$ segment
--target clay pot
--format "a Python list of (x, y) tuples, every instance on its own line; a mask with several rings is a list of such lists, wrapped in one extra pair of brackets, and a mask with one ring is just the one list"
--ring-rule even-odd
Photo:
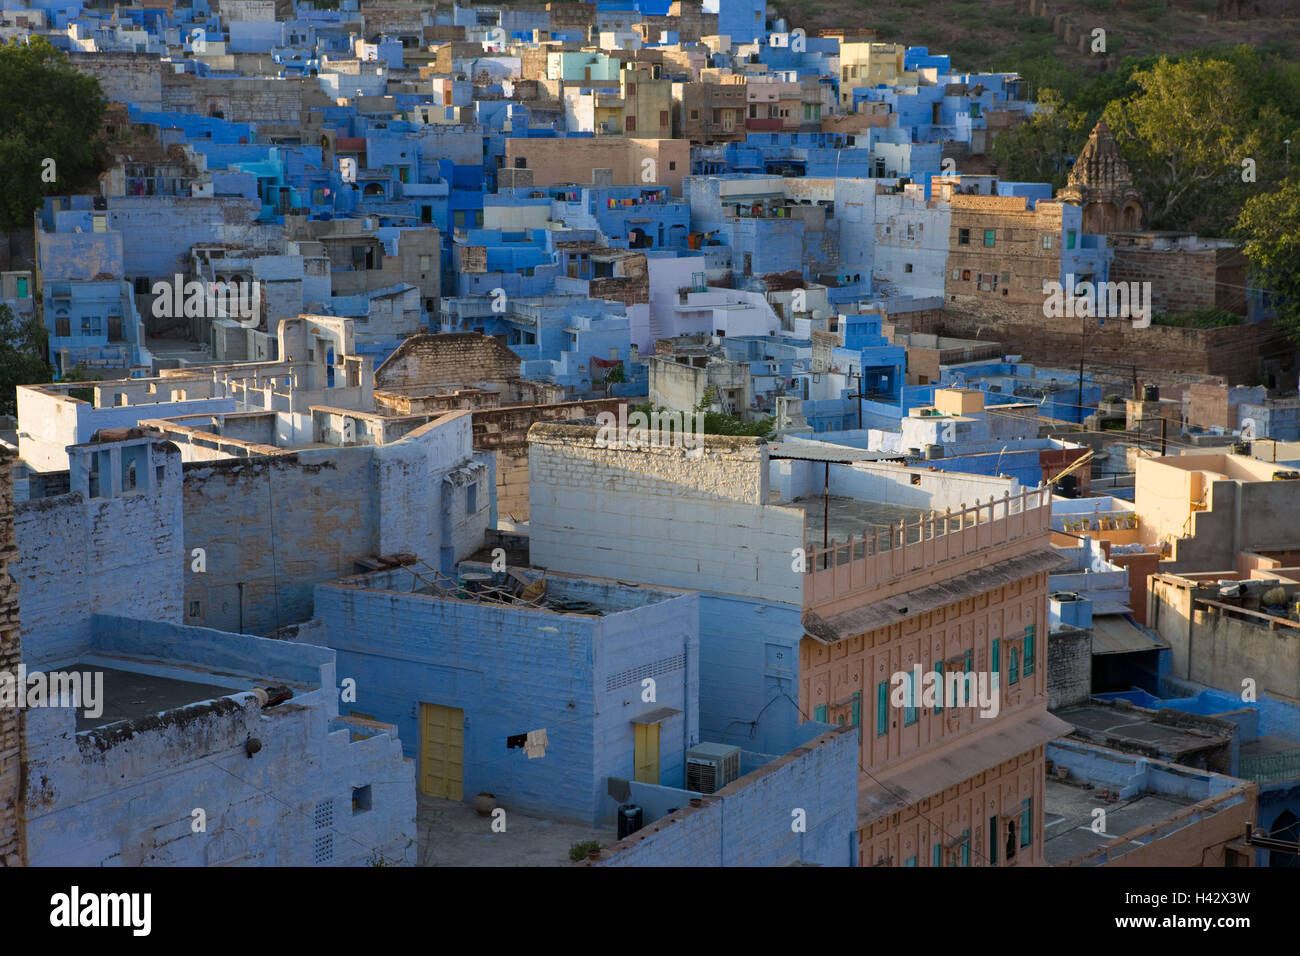
[(485, 817), (490, 816), (496, 807), (496, 800), (494, 795), (486, 792), (481, 792), (473, 799), (473, 806), (478, 815)]
[(600, 849), (594, 850), (588, 850), (587, 856), (589, 860), (596, 860), (600, 858)]

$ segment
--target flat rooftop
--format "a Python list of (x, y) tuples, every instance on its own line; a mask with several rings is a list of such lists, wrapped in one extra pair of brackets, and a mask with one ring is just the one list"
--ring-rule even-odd
[(569, 851), (573, 844), (596, 839), (603, 848), (617, 842), (617, 828), (566, 821), (550, 820), (507, 807), (508, 826), (504, 832), (493, 832), (490, 818), (479, 817), (471, 803), (432, 797), (419, 793), (417, 809), (417, 866), (469, 867), (570, 866)]
[(141, 672), (103, 666), (95, 663), (79, 662), (56, 669), (60, 671), (87, 674), (102, 673), (102, 714), (96, 718), (87, 717), (82, 709), (77, 710), (76, 729), (78, 733), (124, 720), (134, 720), (252, 689), (253, 682), (238, 683), (234, 680), (221, 684), (177, 679)]
[(155, 359), (160, 361), (178, 360), (182, 366), (228, 364), (228, 361), (219, 361), (214, 359), (210, 350), (203, 350), (198, 343), (182, 339), (166, 338), (146, 338), (146, 347)]
[[(1101, 796), (1102, 789), (1089, 789), (1057, 780), (1049, 776), (1046, 781), (1044, 823), (1044, 858), (1049, 865), (1059, 865), (1077, 856), (1099, 849), (1117, 837), (1157, 823), (1170, 817), (1179, 810), (1195, 803), (1197, 799), (1145, 792), (1129, 799), (1121, 799), (1113, 803)], [(1093, 809), (1101, 807), (1105, 810), (1104, 832), (1098, 834), (1092, 830), (1094, 823)], [(1146, 844), (1133, 843), (1109, 850), (1110, 860)]]
[[(829, 539), (843, 543), (852, 535), (858, 540), (862, 539), (864, 532), (892, 525), (896, 529), (900, 520), (909, 522), (909, 542), (919, 540), (920, 528), (916, 523), (920, 515), (930, 513), (917, 508), (832, 496), (829, 500)], [(801, 508), (805, 513), (805, 535), (808, 542), (818, 544), (822, 541), (825, 524), (825, 498), (818, 496), (811, 496), (789, 501), (774, 502), (786, 507)]]
[(1056, 712), (1056, 716), (1075, 726), (1077, 730), (1086, 732), (1094, 742), (1122, 750), (1128, 745), (1159, 748), (1160, 752), (1173, 755), (1186, 753), (1225, 744), (1230, 738), (1190, 730), (1155, 722), (1153, 715), (1142, 711), (1111, 707), (1095, 704), (1086, 704)]
[(599, 578), (565, 574), (525, 567), (514, 567), (504, 572), (492, 572), (490, 564), (461, 562), (454, 577), (446, 575), (418, 559), (384, 569), (340, 579), (332, 583), (338, 586), (423, 595), (435, 600), (466, 602), (556, 613), (604, 616), (678, 598), (690, 592)]
[(1240, 744), (1240, 758), (1254, 758), (1293, 753), (1300, 750), (1300, 741), (1272, 735), (1264, 735), (1249, 741), (1245, 741)]

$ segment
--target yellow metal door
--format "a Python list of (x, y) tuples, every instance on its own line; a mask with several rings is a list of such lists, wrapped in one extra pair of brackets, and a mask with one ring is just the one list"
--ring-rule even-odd
[(640, 782), (659, 784), (660, 728), (659, 723), (649, 724), (636, 723), (634, 727), (635, 731), (635, 749), (634, 753), (635, 779)]
[(421, 703), (422, 760), (420, 778), (420, 791), (427, 795), (462, 801), (463, 729), (463, 710), (429, 703)]

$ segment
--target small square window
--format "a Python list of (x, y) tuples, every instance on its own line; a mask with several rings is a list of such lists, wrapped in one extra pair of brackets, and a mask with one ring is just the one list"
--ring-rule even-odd
[(354, 815), (372, 810), (372, 785), (366, 785), (358, 788), (353, 788), (352, 795), (352, 811)]
[(1051, 235), (1044, 235), (1042, 238), (1042, 249), (1052, 249), (1052, 239)]
[(965, 228), (958, 229), (958, 244), (963, 245), (968, 245), (970, 242), (970, 230)]
[(913, 265), (910, 263), (906, 263), (904, 269), (904, 273), (913, 273)]
[(984, 232), (984, 247), (993, 247), (995, 244), (996, 230), (992, 229), (986, 229)]
[(670, 161), (669, 164), (669, 169), (670, 171), (674, 171), (676, 169), (676, 165), (675, 161)]
[(188, 616), (193, 617), (197, 617), (201, 616), (201, 601), (189, 601)]

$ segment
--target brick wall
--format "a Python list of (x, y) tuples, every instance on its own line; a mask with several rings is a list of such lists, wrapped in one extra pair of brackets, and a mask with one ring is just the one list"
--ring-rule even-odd
[(320, 88), (315, 77), (307, 78), (293, 77), (278, 79), (247, 77), (200, 78), (192, 75), (166, 73), (162, 79), (161, 108), (165, 111), (187, 112), (207, 116), (215, 109), (229, 122), (296, 126), (307, 120), (307, 111), (332, 106), (333, 102)]
[(606, 411), (617, 414), (619, 405), (627, 403), (625, 399), (612, 398), (602, 400), (475, 410), (473, 416), (474, 449), (497, 452), (497, 506), (499, 516), (516, 521), (527, 521), (529, 517), (529, 462), (527, 432), (535, 422), (563, 422), (592, 417)]
[(1083, 347), (1088, 362), (1156, 368), (1173, 373), (1191, 373), (1222, 376), (1232, 384), (1249, 382), (1259, 374), (1261, 359), (1290, 364), (1294, 350), (1287, 346), (1285, 336), (1269, 321), (1225, 328), (1201, 329), (1155, 326), (1137, 330), (1126, 320), (1108, 320), (1100, 326), (1097, 319), (1043, 318), (1040, 301), (1037, 317), (1028, 317), (1024, 311), (982, 312), (960, 304), (945, 309), (938, 316), (912, 315), (905, 317), (910, 331), (999, 341), (1005, 354), (1021, 354), (1025, 361), (1053, 366), (1076, 365)]
[(1049, 633), (1048, 644), (1047, 677), (1048, 708), (1054, 710), (1086, 702), (1091, 695), (1091, 630), (1071, 629)]
[(79, 72), (93, 76), (99, 82), (105, 98), (109, 101), (136, 105), (143, 110), (156, 110), (162, 108), (162, 65), (158, 55), (120, 52), (103, 52), (89, 53), (73, 51), (68, 54), (71, 65)]
[(410, 336), (375, 372), (375, 389), (422, 384), (450, 384), (467, 385), (482, 382), (503, 382), (520, 377), (520, 358), (497, 339), (476, 332)]
[(1217, 307), (1240, 315), (1246, 313), (1245, 282), (1246, 260), (1239, 250), (1232, 248), (1216, 248), (1200, 250), (1174, 249), (1157, 249), (1134, 245), (1116, 245), (1110, 271), (1110, 280), (1114, 282), (1152, 282), (1152, 306), (1154, 314), (1186, 312)]
[[(987, 303), (987, 308), (1042, 318), (1044, 281), (1059, 281), (1061, 255), (1062, 207), (1059, 203), (1039, 202), (1034, 210), (1026, 208), (1026, 199), (1018, 197), (957, 196), (952, 198), (945, 294), (959, 305)], [(1043, 236), (1051, 236), (1051, 248), (1043, 248)], [(986, 245), (986, 233), (992, 231), (992, 245)]]
[(791, 550), (802, 542), (804, 515), (799, 509), (764, 506), (767, 490), (763, 444), (755, 439), (707, 435), (705, 453), (696, 459), (680, 448), (633, 449), (617, 445), (597, 446), (597, 427), (536, 424), (530, 430), (530, 545), (533, 562), (546, 568), (732, 594), (747, 594), (770, 601), (802, 604), (803, 576), (791, 573)]
[[(22, 709), (3, 707), (0, 711), (0, 866), (22, 865), (25, 861), (22, 804), (24, 755)], [(16, 556), (12, 493), (12, 476), (9, 453), (0, 450), (0, 672), (16, 675), (21, 656), (17, 581), (9, 574), (8, 565)]]

